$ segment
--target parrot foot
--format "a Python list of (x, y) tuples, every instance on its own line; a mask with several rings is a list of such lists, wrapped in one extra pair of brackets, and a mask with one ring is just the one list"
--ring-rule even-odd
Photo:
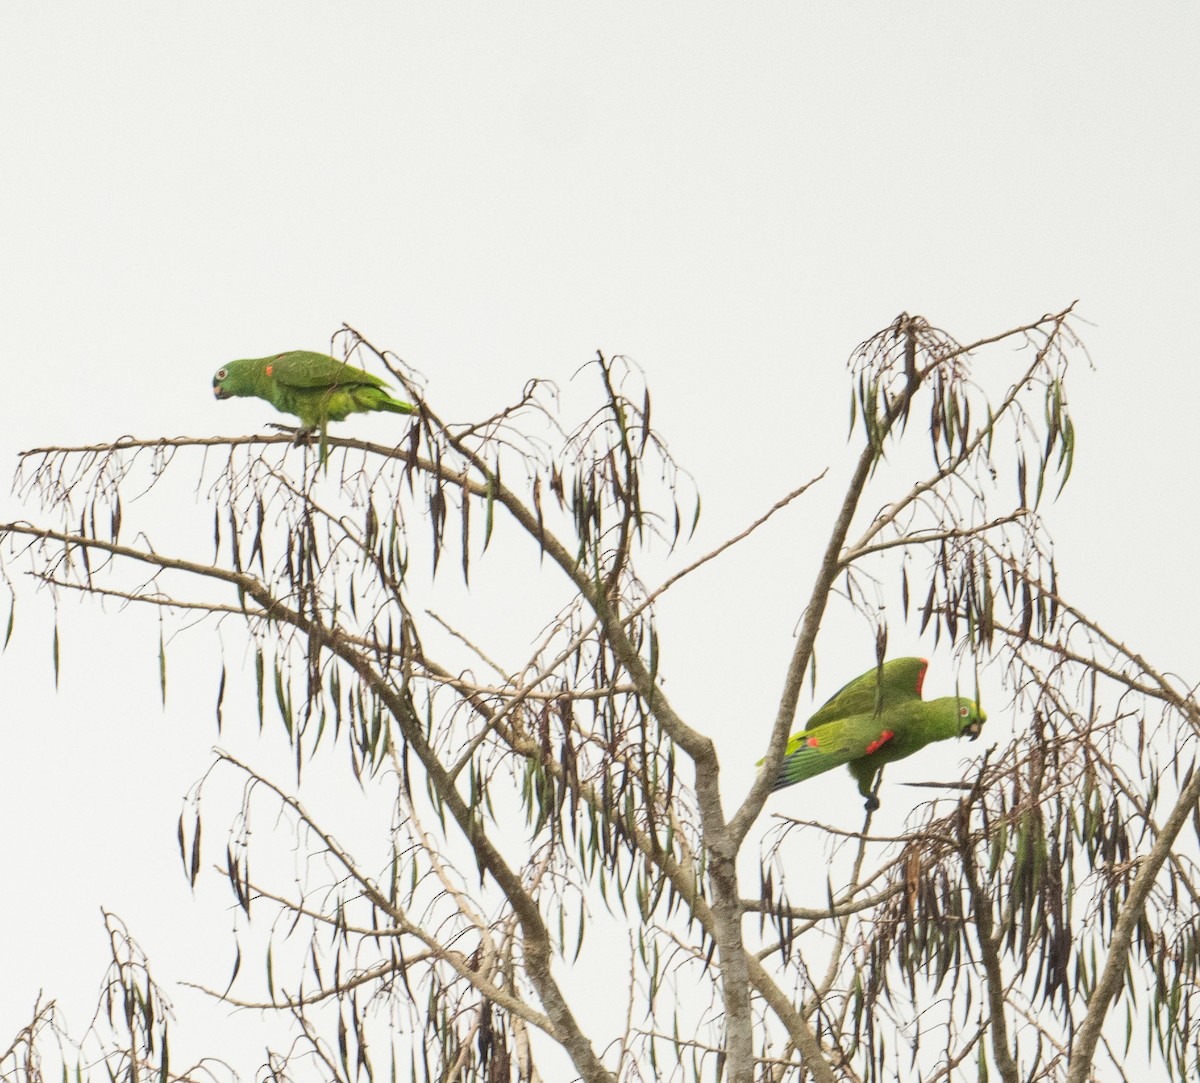
[(867, 797), (864, 805), (865, 809), (868, 813), (872, 813), (876, 811), (880, 808), (880, 801), (873, 793)]
[(315, 430), (310, 428), (297, 427), (278, 423), (270, 422), (267, 427), (286, 433), (294, 434), (293, 447), (307, 446), (310, 442), (310, 438)]

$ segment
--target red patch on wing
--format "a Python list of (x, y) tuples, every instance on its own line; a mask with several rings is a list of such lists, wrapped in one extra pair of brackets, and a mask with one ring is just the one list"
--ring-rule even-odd
[(808, 738), (806, 743), (810, 747), (817, 747), (819, 744), (818, 738), (814, 736)]
[(915, 692), (918, 698), (922, 697), (923, 693), (923, 684), (929, 663), (927, 659), (921, 659), (921, 665), (917, 677)]
[(269, 376), (273, 375), (273, 370), (274, 366), (272, 364), (268, 364), (265, 368), (265, 375)]
[(866, 754), (872, 754), (893, 739), (894, 735), (894, 731), (888, 730), (884, 730), (877, 739), (869, 744), (866, 749)]

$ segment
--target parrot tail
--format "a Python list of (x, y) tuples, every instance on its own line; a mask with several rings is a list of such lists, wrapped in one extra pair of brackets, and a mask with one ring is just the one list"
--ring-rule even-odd
[(416, 408), (411, 404), (392, 398), (384, 389), (374, 386), (365, 386), (353, 389), (352, 394), (355, 409), (362, 410), (381, 410), (404, 414), (412, 414), (416, 412)]
[(814, 777), (838, 765), (839, 761), (832, 761), (828, 755), (814, 746), (802, 745), (783, 758), (773, 786), (774, 791)]
[(376, 408), (388, 411), (403, 414), (412, 414), (416, 412), (415, 406), (409, 403), (394, 399), (385, 394), (378, 404)]

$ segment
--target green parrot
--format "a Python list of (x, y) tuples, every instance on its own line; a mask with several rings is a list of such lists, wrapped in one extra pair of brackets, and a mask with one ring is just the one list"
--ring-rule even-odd
[(881, 676), (877, 666), (845, 685), (807, 721), (805, 728), (790, 737), (774, 786), (774, 790), (806, 780), (842, 764), (848, 765), (871, 812), (880, 806), (872, 790), (877, 773), (888, 763), (904, 758), (935, 741), (965, 736), (976, 740), (987, 717), (976, 702), (955, 695), (926, 702), (920, 698), (928, 661), (918, 658), (900, 658), (884, 663)]
[(414, 413), (415, 406), (391, 397), (380, 378), (328, 355), (309, 351), (293, 350), (262, 358), (235, 360), (218, 370), (213, 377), (213, 392), (218, 399), (240, 396), (260, 397), (280, 411), (296, 415), (302, 424), (297, 436), (297, 444), (315, 430), (320, 430), (323, 444), (327, 422), (344, 420), (350, 413), (381, 410), (404, 414)]

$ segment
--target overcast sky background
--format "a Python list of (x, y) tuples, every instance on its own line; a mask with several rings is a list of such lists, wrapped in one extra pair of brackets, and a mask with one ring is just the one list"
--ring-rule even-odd
[[(854, 345), (907, 309), (964, 340), (1026, 322), (1076, 300), (1094, 371), (1079, 357), (1068, 384), (1079, 436), (1075, 478), (1048, 514), (1065, 591), (1153, 661), (1200, 681), (1196, 405), (1200, 397), (1194, 312), (1200, 289), (1199, 9), (1195, 5), (707, 4), (209, 4), (185, 14), (176, 4), (6, 4), (0, 17), (0, 350), (5, 378), (0, 464), (33, 446), (139, 437), (256, 433), (278, 416), (257, 401), (214, 402), (210, 376), (223, 361), (293, 348), (324, 349), (343, 320), (419, 368), (443, 417), (470, 419), (515, 398), (531, 375), (565, 382), (598, 349), (635, 358), (654, 392), (654, 421), (701, 490), (705, 518), (692, 557), (741, 527), (825, 465), (845, 471), (848, 382), (844, 362)], [(63, 686), (53, 691), (48, 602), (22, 587), (14, 641), (0, 661), (4, 695), (0, 765), (0, 1040), (18, 1029), (39, 989), (59, 997), (77, 1028), (89, 1017), (106, 958), (99, 906), (125, 917), (165, 982), (227, 975), (227, 897), (216, 888), (195, 904), (178, 869), (174, 833), (181, 797), (210, 761), (213, 669), (203, 647), (184, 645), (171, 687), (200, 689), (159, 704), (154, 623), (71, 602), (63, 612)], [(725, 785), (745, 785), (766, 730), (836, 484), (665, 611), (668, 686), (737, 763)], [(869, 640), (821, 644), (825, 695), (871, 663)], [(931, 653), (931, 644), (894, 625), (892, 653)], [(830, 787), (854, 827), (862, 805), (842, 776)], [(347, 421), (346, 429), (385, 440), (395, 418)], [(1001, 739), (1021, 721), (994, 704), (991, 724)], [(927, 686), (938, 695), (955, 679), (945, 656)], [(38, 518), (36, 509), (8, 496), (3, 518)], [(180, 516), (197, 511), (196, 494), (180, 481)], [(186, 1020), (196, 1002), (172, 987)]]

